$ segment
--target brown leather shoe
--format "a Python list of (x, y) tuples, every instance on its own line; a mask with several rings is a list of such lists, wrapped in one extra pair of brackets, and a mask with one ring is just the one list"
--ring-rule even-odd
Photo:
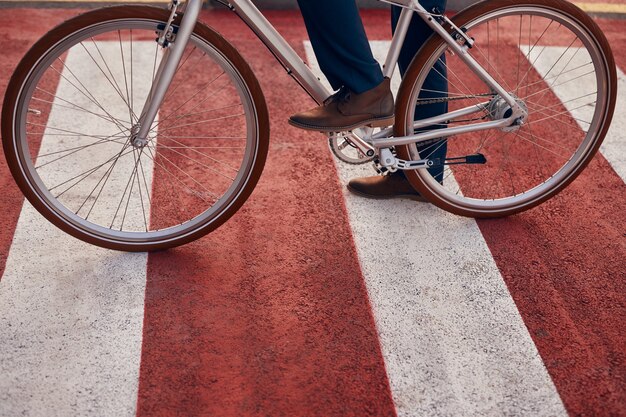
[(397, 172), (382, 176), (377, 176), (357, 178), (351, 180), (347, 186), (348, 190), (354, 194), (363, 197), (373, 199), (381, 199), (404, 198), (422, 202), (427, 202), (411, 185), (402, 171)]
[(336, 132), (352, 130), (362, 126), (383, 127), (390, 126), (394, 120), (394, 100), (390, 88), (390, 80), (386, 77), (381, 84), (374, 88), (360, 94), (356, 94), (345, 88), (340, 89), (339, 92), (328, 98), (323, 105), (302, 113), (296, 114), (290, 117), (289, 124), (302, 129), (325, 132)]

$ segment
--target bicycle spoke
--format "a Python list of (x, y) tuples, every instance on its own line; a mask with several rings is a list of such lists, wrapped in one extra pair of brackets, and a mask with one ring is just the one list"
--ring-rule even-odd
[[(223, 90), (226, 86), (222, 86), (221, 88), (217, 90), (212, 94), (206, 97), (198, 103), (195, 105), (189, 110), (190, 112), (196, 109)], [(153, 132), (158, 128), (159, 128), (162, 123), (166, 121), (167, 120), (162, 120), (154, 126), (152, 127), (151, 131)], [(185, 115), (182, 115), (177, 117), (171, 122), (173, 124), (183, 119)], [(185, 106), (188, 103), (184, 103), (184, 104), (178, 107), (178, 109), (171, 113), (169, 116), (171, 116), (178, 110)]]
[[(145, 230), (145, 232), (148, 232), (149, 228), (148, 229), (148, 224), (144, 202), (141, 188), (141, 184), (138, 173), (136, 176), (137, 185), (142, 211)], [(141, 158), (141, 154), (143, 153), (143, 149), (141, 149), (137, 158), (138, 164), (138, 170), (142, 169)], [(143, 171), (142, 174), (143, 176)]]
[[(515, 140), (519, 135), (519, 129), (511, 141), (503, 141), (503, 147), (504, 163), (512, 167), (510, 159), (509, 150), (511, 142)], [(509, 181), (511, 185), (511, 192), (512, 196), (517, 195), (515, 184), (513, 177), (512, 171), (510, 168), (507, 172)], [(504, 167), (504, 164), (501, 165)]]
[(147, 181), (145, 174), (145, 170), (144, 170), (142, 161), (140, 160), (139, 162), (143, 180), (146, 192), (146, 196), (148, 201), (148, 205), (151, 206), (152, 204), (150, 192), (150, 188)]
[[(169, 171), (165, 166), (159, 163), (148, 145), (148, 149), (151, 156), (151, 159), (155, 165), (157, 165), (163, 169), (169, 175), (174, 178), (188, 190), (192, 192), (192, 194), (197, 196), (205, 202), (209, 203), (210, 202), (197, 195), (197, 192), (189, 187), (176, 176)], [(207, 193), (213, 198), (217, 201), (220, 198), (214, 194), (210, 191), (203, 185), (197, 180), (188, 173), (179, 168), (178, 166), (167, 158), (162, 155), (158, 156), (168, 162), (199, 186)]]
[[(526, 56), (526, 60), (530, 63), (530, 57), (532, 53), (535, 48), (543, 38), (543, 37), (547, 32), (554, 22), (550, 20), (550, 22), (546, 28), (539, 37), (536, 41), (531, 47), (529, 41), (529, 50)], [(532, 69), (545, 50), (547, 48), (543, 47), (541, 51), (537, 56), (521, 79), (516, 87), (516, 91), (518, 91), (521, 85), (526, 79), (529, 74), (530, 74)], [(557, 31), (561, 25), (559, 23), (559, 27), (557, 27)], [(530, 38), (530, 30), (529, 32), (529, 40)], [(532, 19), (532, 14), (531, 17)]]
[[(537, 137), (534, 133), (532, 129), (532, 123), (527, 123), (528, 130), (532, 139), (535, 144), (534, 148), (535, 159), (540, 170), (543, 178), (550, 174), (546, 174), (545, 164), (542, 163), (544, 158), (540, 157), (540, 149), (541, 149), (538, 145), (538, 140), (543, 140), (547, 142), (545, 139)], [(562, 145), (558, 145), (560, 146), (567, 151)]]
[[(547, 120), (552, 120), (559, 116), (567, 114), (574, 112), (574, 111), (584, 107), (596, 104), (596, 100), (595, 102), (586, 103), (575, 108), (567, 110), (565, 110), (538, 120), (534, 121), (536, 124)], [(589, 122), (584, 122), (587, 123)]]
[(235, 105), (230, 105), (217, 108), (210, 109), (202, 111), (189, 113), (182, 115), (175, 120), (174, 122), (176, 122), (182, 119), (200, 115), (208, 113), (231, 108), (238, 107), (242, 106), (242, 104), (233, 104)]
[[(104, 182), (93, 203), (90, 209), (85, 217), (85, 220), (88, 220), (106, 185), (116, 165), (120, 158), (116, 158), (113, 162), (111, 166), (106, 170), (104, 174), (85, 199), (81, 205), (75, 213), (78, 214), (83, 207), (91, 197), (95, 191), (104, 180)], [(125, 151), (123, 147), (122, 152)]]
[(538, 99), (540, 100), (544, 97), (547, 92), (552, 91), (556, 88), (569, 83), (577, 80), (588, 75), (590, 75), (594, 73), (595, 72), (589, 72), (584, 74), (583, 74), (573, 79), (569, 80), (566, 81), (557, 85), (547, 87), (543, 89), (533, 93), (523, 98), (525, 100), (526, 100), (531, 97), (533, 97), (542, 93), (544, 93), (544, 95)]
[[(563, 72), (571, 62), (580, 50), (581, 49), (577, 49), (574, 54), (570, 58), (564, 67), (548, 87), (551, 91), (558, 86), (563, 85), (567, 83), (582, 77), (586, 75), (591, 75), (589, 74), (584, 74), (581, 76), (565, 82), (555, 86), (555, 84), (561, 76)], [(552, 66), (546, 74), (546, 76), (549, 75), (552, 70), (560, 61), (565, 54), (571, 47), (571, 45), (575, 42), (576, 38), (568, 47), (567, 49)], [(545, 93), (539, 98), (539, 102), (546, 95), (549, 90), (544, 88)]]
[[(229, 166), (229, 165), (217, 160), (206, 154), (197, 150), (197, 148), (187, 147), (182, 144), (182, 143), (171, 138), (167, 138), (169, 139), (175, 143), (183, 147), (184, 148), (192, 150), (193, 152), (197, 154), (205, 157), (235, 172), (238, 172), (238, 170)], [(169, 149), (175, 149), (177, 148), (171, 147), (167, 147), (167, 146), (164, 148)]]
[[(168, 95), (165, 100), (169, 100), (175, 94), (179, 87), (183, 84), (184, 80), (181, 78), (177, 83), (177, 84), (171, 87), (171, 91)], [(189, 54), (182, 62), (179, 66), (177, 70), (178, 75), (182, 69), (189, 59), (193, 53), (197, 48), (194, 46)], [(202, 62), (202, 58), (206, 56), (206, 53), (203, 53), (193, 65), (189, 69), (190, 72), (195, 69), (198, 64)]]
[[(580, 100), (586, 97), (592, 96), (596, 96), (598, 94), (595, 92), (586, 95), (569, 100), (550, 106), (545, 106), (537, 105), (538, 109), (529, 112), (529, 116), (537, 114), (541, 114), (545, 116), (556, 116), (564, 114), (561, 112), (554, 113), (556, 108), (562, 108), (565, 104)], [(579, 121), (586, 124), (592, 124), (590, 122), (577, 118), (572, 115), (570, 115), (573, 120)], [(572, 111), (586, 106), (594, 103), (586, 103), (572, 110)], [(554, 112), (549, 114), (548, 111)]]
[[(131, 180), (130, 189), (128, 194), (128, 198), (126, 203), (120, 227), (120, 231), (124, 230), (123, 229), (127, 214), (135, 183), (138, 177), (138, 160), (135, 164), (133, 172), (131, 175)], [(133, 152), (133, 157), (135, 154), (135, 152)], [(145, 217), (145, 210), (144, 212), (144, 219)]]
[(196, 140), (194, 139), (209, 140), (244, 140), (248, 138), (244, 137), (233, 137), (211, 136), (181, 136), (163, 135), (159, 135), (165, 138), (184, 139), (191, 139)]
[[(52, 95), (55, 99), (69, 104), (75, 107), (64, 106), (55, 102), (53, 102), (34, 97), (33, 96), (33, 100), (43, 102), (52, 106), (55, 106), (72, 110), (78, 110), (90, 114), (94, 115), (97, 117), (114, 124), (123, 125), (124, 122), (118, 118), (112, 119), (107, 116), (96, 113), (88, 110), (82, 107), (68, 101), (62, 98), (55, 96), (51, 93), (47, 93)], [(44, 91), (38, 88), (37, 88), (37, 90)]]
[[(467, 96), (471, 90), (470, 90), (462, 79), (449, 67), (447, 62), (443, 62), (440, 57), (439, 61), (446, 67), (446, 71), (449, 75), (451, 73), (464, 88), (464, 90), (460, 90), (448, 77), (444, 77), (437, 69), (433, 67), (433, 70), (443, 78), (445, 79), (449, 86), (451, 86), (459, 91), (465, 91)], [(480, 106), (481, 102), (477, 97), (473, 97), (473, 101)]]
[(93, 44), (97, 51), (114, 83), (114, 89), (118, 94), (125, 104), (128, 106), (129, 104), (124, 97), (123, 94), (122, 90), (118, 83), (116, 78), (111, 70), (98, 45), (96, 41), (92, 37), (90, 38)]
[[(200, 90), (195, 93), (186, 101), (181, 105), (171, 112), (164, 118), (159, 121), (156, 125), (152, 127), (151, 131), (155, 131), (160, 125), (171, 118), (177, 111), (181, 109), (187, 104), (210, 86), (214, 82), (218, 80), (221, 76), (225, 74), (224, 72), (218, 76), (208, 83), (203, 86)], [(202, 101), (197, 105), (200, 105), (214, 95), (208, 97), (203, 101)], [(220, 91), (222, 90), (217, 90)], [(194, 107), (195, 108), (198, 106)]]
[[(517, 53), (517, 72), (516, 70), (517, 77), (515, 94), (518, 95), (519, 86), (520, 80), (520, 73), (521, 57), (519, 53)], [(518, 52), (520, 49), (521, 45), (522, 33), (522, 29), (523, 17), (521, 14), (519, 17), (519, 35), (518, 42), (517, 47), (518, 45)]]
[[(109, 84), (113, 87), (114, 91), (118, 94), (124, 103), (127, 107), (131, 108), (131, 104), (129, 104), (118, 89), (119, 88), (115, 85), (118, 83), (111, 81), (111, 80), (107, 75), (104, 70), (98, 63), (83, 43), (81, 42), (80, 44), (96, 66), (97, 66), (100, 71), (104, 76), (107, 80)], [(131, 116), (131, 121), (133, 120)], [(105, 64), (106, 66), (106, 62), (105, 60)]]
[(564, 159), (567, 160), (571, 157), (569, 156), (565, 156), (554, 151), (533, 141), (529, 139), (525, 136), (523, 136), (521, 131), (517, 132), (519, 138), (520, 138), (534, 145), (539, 147), (543, 150), (549, 152), (554, 155)]
[(66, 184), (76, 179), (80, 178), (80, 180), (69, 187), (59, 194), (54, 197), (57, 199), (76, 186), (104, 166), (119, 159), (124, 156), (128, 155), (131, 151), (123, 152), (129, 146), (126, 146), (120, 153), (115, 155), (105, 162), (93, 168), (87, 170), (55, 186), (49, 188), (49, 191), (55, 190), (61, 186)]
[(244, 149), (246, 148), (242, 146), (240, 147), (213, 147), (209, 146), (209, 147), (188, 146), (168, 146), (161, 144), (158, 145), (166, 149)]
[(134, 115), (134, 86), (133, 63), (133, 32), (131, 28), (130, 33), (130, 85), (131, 87), (130, 92), (130, 96), (129, 100), (130, 102), (130, 106), (129, 108), (132, 114)]
[[(123, 145), (124, 143), (114, 139), (103, 138), (93, 143), (86, 145), (61, 150), (38, 155), (38, 159), (48, 156), (74, 151), (79, 151), (87, 149), (98, 145), (114, 143), (118, 144)], [(125, 139), (120, 137), (119, 139)]]
[[(121, 33), (118, 29), (118, 35), (120, 51), (121, 61), (124, 78), (124, 82), (126, 93), (126, 102), (128, 103), (130, 102), (130, 98), (127, 74), (123, 47)], [(129, 116), (132, 124), (135, 120), (136, 121), (133, 117), (133, 112), (129, 104), (128, 108), (129, 112)]]
[[(201, 162), (182, 153), (174, 149), (167, 149), (174, 153), (190, 161), (195, 163), (200, 166), (223, 177), (232, 181), (234, 181), (234, 178), (222, 173), (219, 171)], [(239, 172), (231, 167), (227, 167), (235, 172)]]
[[(79, 88), (73, 83), (64, 75), (52, 66), (50, 68), (61, 76), (65, 80), (90, 101), (103, 111), (110, 119), (112, 123), (116, 124), (119, 128), (123, 128), (123, 125), (117, 121), (118, 119), (111, 115), (97, 100), (84, 86), (86, 93), (81, 89)], [(65, 69), (81, 84), (81, 82), (74, 74), (65, 63), (62, 63)]]
[[(561, 74), (564, 75), (578, 70), (593, 64), (593, 62), (588, 62), (588, 63), (580, 65), (574, 68), (570, 69), (566, 71), (563, 71), (558, 75), (553, 76), (548, 78), (544, 77), (537, 81), (532, 83), (526, 84), (526, 87), (529, 88), (539, 84), (545, 84), (546, 82), (554, 80), (556, 78), (560, 77)], [(541, 90), (544, 91), (546, 90)]]
[(167, 131), (184, 127), (194, 126), (211, 122), (228, 119), (237, 117), (241, 117), (247, 115), (244, 113), (240, 113), (242, 114), (238, 114), (221, 117), (214, 118), (190, 123), (172, 126), (165, 127), (161, 129), (160, 128), (160, 132)]
[[(137, 163), (135, 163), (130, 177), (127, 183), (123, 193), (116, 211), (114, 215), (110, 225), (109, 228), (112, 229), (120, 209), (122, 205), (127, 191), (133, 179), (133, 176), (136, 171), (137, 165)], [(123, 225), (124, 220), (122, 220), (122, 225), (121, 225), (119, 230), (122, 231)], [(129, 193), (129, 202), (132, 192), (132, 187)], [(133, 148), (132, 150), (133, 154), (135, 152), (135, 148)], [(126, 211), (124, 214), (124, 219), (125, 217)], [(128, 206), (127, 204), (126, 208), (126, 210)]]

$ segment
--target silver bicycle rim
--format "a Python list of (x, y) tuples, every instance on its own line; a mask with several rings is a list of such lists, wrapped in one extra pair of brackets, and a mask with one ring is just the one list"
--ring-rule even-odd
[[(597, 88), (596, 106), (594, 114), (586, 134), (577, 149), (558, 171), (554, 172), (551, 176), (535, 186), (529, 189), (511, 196), (499, 198), (473, 198), (464, 195), (460, 187), (448, 185), (445, 179), (443, 186), (431, 175), (425, 170), (418, 170), (417, 173), (428, 188), (448, 203), (456, 207), (485, 213), (496, 212), (524, 207), (534, 203), (566, 181), (576, 173), (578, 167), (585, 159), (595, 144), (598, 133), (602, 130), (608, 105), (607, 93), (603, 88), (608, 78), (607, 65), (601, 50), (591, 35), (574, 19), (556, 10), (532, 6), (501, 9), (480, 17), (465, 25), (471, 35), (471, 29), (485, 22), (509, 16), (516, 16), (520, 14), (537, 16), (552, 19), (568, 29), (578, 38), (589, 54), (593, 64)], [(424, 82), (428, 74), (427, 68), (431, 68), (448, 47), (443, 43), (433, 54), (418, 78), (410, 97), (408, 108), (413, 108), (416, 103)], [(419, 159), (419, 154), (415, 145), (411, 145), (410, 150), (412, 159)], [(408, 133), (412, 130), (412, 114), (406, 116)], [(449, 167), (443, 178), (448, 177), (452, 171)], [(448, 144), (456, 139), (450, 137)]]
[(113, 31), (122, 30), (145, 30), (154, 31), (161, 22), (148, 20), (130, 19), (122, 19), (100, 23), (80, 30), (60, 41), (43, 55), (26, 79), (19, 96), (16, 111), (16, 148), (21, 169), (31, 188), (42, 202), (48, 207), (66, 224), (98, 239), (113, 242), (121, 242), (129, 244), (164, 243), (182, 238), (212, 224), (236, 201), (249, 179), (257, 157), (258, 143), (258, 122), (255, 108), (249, 89), (236, 69), (218, 50), (195, 34), (189, 42), (200, 49), (217, 64), (221, 67), (239, 95), (245, 116), (246, 124), (245, 152), (237, 174), (228, 190), (210, 207), (198, 215), (176, 225), (147, 232), (116, 230), (86, 220), (65, 206), (51, 193), (38, 173), (30, 157), (30, 151), (25, 128), (29, 104), (40, 79), (54, 61), (64, 53), (84, 40)]

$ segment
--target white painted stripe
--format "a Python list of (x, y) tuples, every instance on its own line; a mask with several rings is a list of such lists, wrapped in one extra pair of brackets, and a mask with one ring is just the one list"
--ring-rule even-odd
[[(446, 213), (430, 205), (401, 200), (385, 201), (369, 200), (355, 197), (344, 191), (349, 216), (359, 257), (372, 304), (394, 400), (399, 416), (449, 415), (567, 415), (564, 407), (475, 221)], [(338, 162), (338, 172), (344, 185), (350, 178), (374, 174), (370, 166), (346, 166)], [(372, 42), (373, 50), (380, 63), (389, 42)], [(305, 46), (309, 61), (318, 75), (322, 78), (309, 42)]]
[[(530, 61), (541, 76), (545, 77), (549, 71), (554, 76), (563, 70), (563, 66), (567, 65), (567, 74), (561, 76), (553, 89), (554, 94), (564, 103), (565, 108), (577, 118), (577, 122), (582, 130), (587, 130), (590, 125), (582, 123), (580, 119), (590, 121), (593, 114), (593, 108), (587, 107), (581, 107), (585, 100), (575, 100), (582, 95), (580, 87), (588, 78), (592, 82), (595, 75), (589, 74), (585, 77), (580, 77), (590, 72), (590, 66), (582, 67), (591, 60), (588, 54), (584, 49), (556, 47), (537, 47), (531, 53)], [(626, 75), (617, 67), (618, 83), (618, 93), (614, 117), (612, 123), (600, 149), (601, 153), (621, 178), (626, 182), (626, 117)], [(559, 61), (560, 65), (553, 65), (563, 53), (567, 55)], [(521, 51), (528, 53), (528, 46), (522, 46)], [(572, 71), (572, 67), (580, 69)], [(573, 82), (566, 82), (573, 79)]]
[[(71, 238), (51, 225), (35, 211), (30, 204), (25, 203), (18, 222), (3, 278), (0, 284), (0, 416), (93, 416), (98, 415), (135, 416), (141, 347), (147, 255), (112, 252), (91, 246)], [(68, 130), (106, 135), (116, 133), (111, 124), (90, 115), (80, 118), (65, 107), (53, 106), (39, 155), (70, 148), (76, 138), (52, 136), (50, 127), (60, 126)], [(129, 120), (127, 109), (82, 48), (72, 48), (66, 60), (67, 67), (90, 88), (97, 100), (115, 116)], [(136, 79), (151, 80), (154, 58), (154, 43), (148, 48), (134, 48), (134, 70)], [(89, 101), (63, 78), (57, 88), (57, 96), (82, 106), (89, 106)], [(127, 180), (133, 166), (133, 160), (131, 156), (121, 161), (105, 193), (110, 192)], [(107, 145), (94, 147), (76, 154), (92, 167), (94, 158), (111, 155), (114, 149)], [(56, 163), (41, 171), (44, 180), (54, 183), (67, 175), (66, 163)], [(119, 59), (119, 42), (99, 44), (103, 56)], [(136, 107), (140, 108), (147, 93), (135, 83)], [(110, 208), (107, 204), (95, 205), (93, 218), (101, 218)], [(126, 224), (141, 228), (144, 221), (138, 216), (129, 216)], [(145, 166), (148, 184), (152, 169), (147, 161)], [(66, 198), (71, 202), (79, 197), (68, 192)], [(70, 80), (75, 80), (65, 68), (62, 74)], [(121, 72), (115, 75), (119, 81), (124, 79)]]

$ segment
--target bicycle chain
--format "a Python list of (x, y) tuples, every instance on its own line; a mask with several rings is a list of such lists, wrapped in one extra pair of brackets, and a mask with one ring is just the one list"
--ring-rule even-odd
[(482, 93), (484, 94), (469, 95), (454, 97), (445, 97), (428, 100), (418, 100), (415, 105), (417, 106), (442, 103), (446, 102), (477, 98), (488, 97), (494, 97), (497, 95), (494, 93)]

